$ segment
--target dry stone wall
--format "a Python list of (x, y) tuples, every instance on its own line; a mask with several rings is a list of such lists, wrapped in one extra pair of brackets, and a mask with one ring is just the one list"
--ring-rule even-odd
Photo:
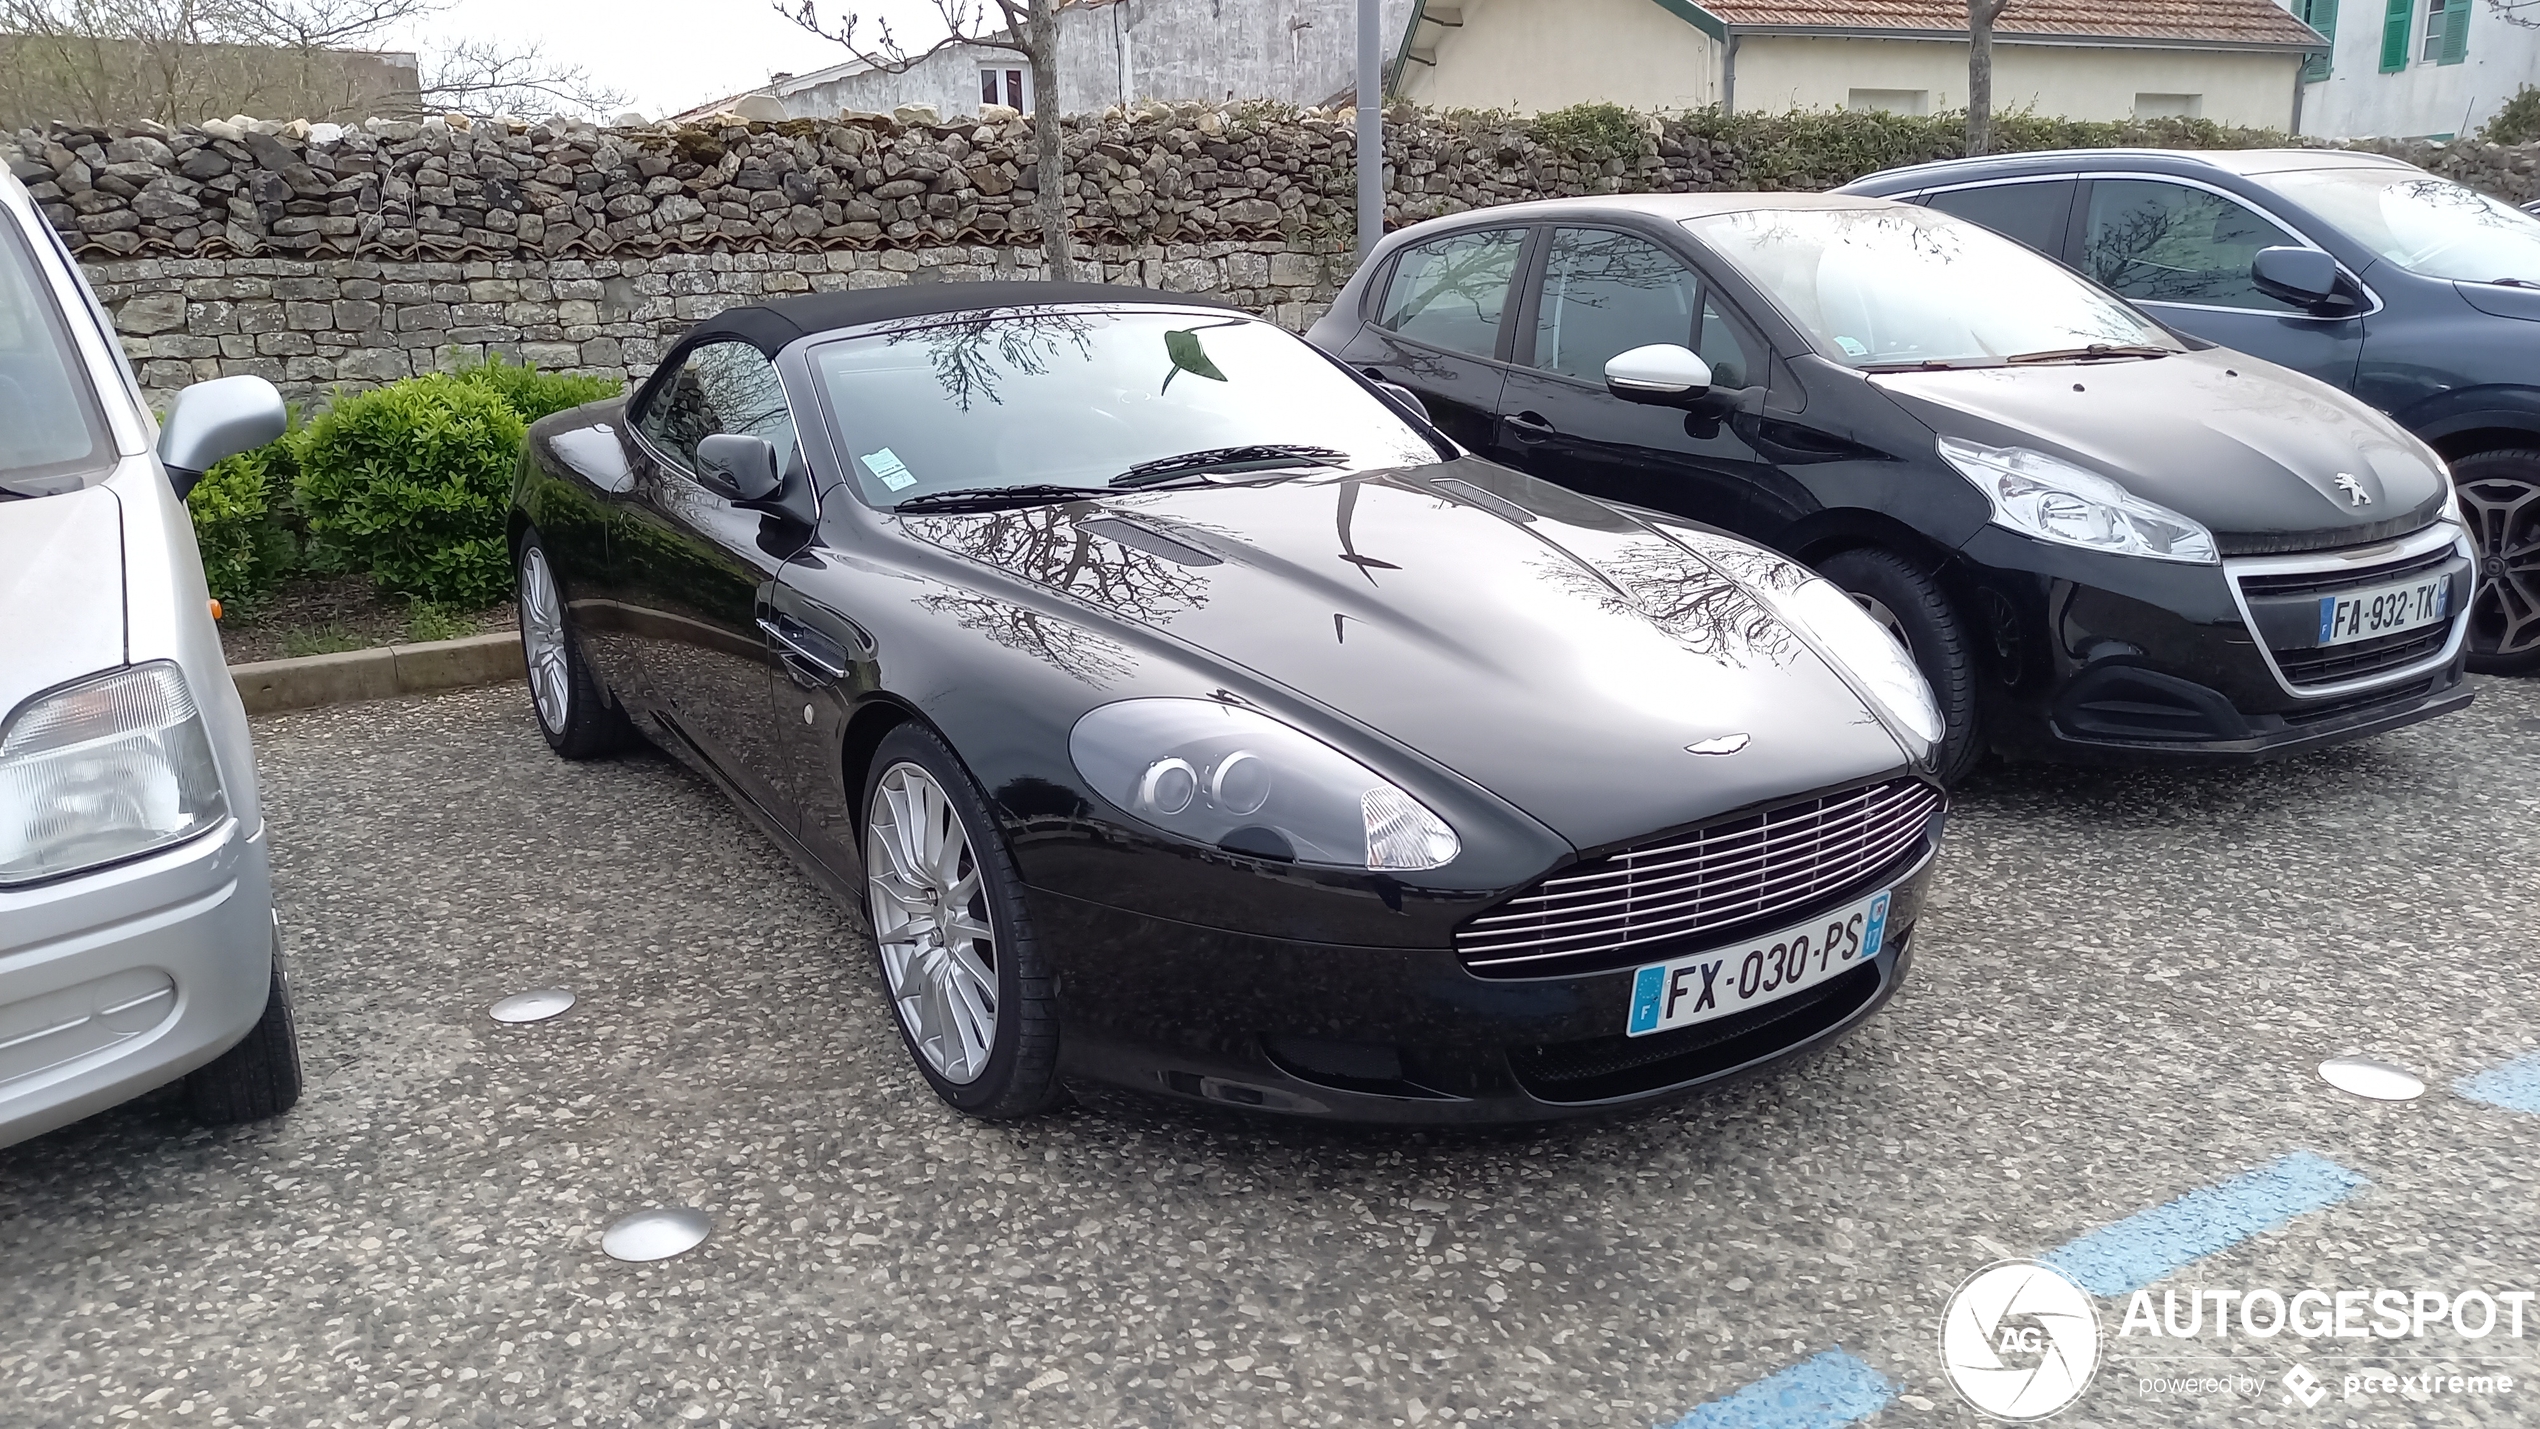
[[(637, 129), (375, 121), (365, 126), (216, 122), (174, 131), (55, 127), (0, 137), (13, 170), (90, 273), (148, 387), (163, 392), (204, 377), (252, 371), (305, 398), (336, 383), (367, 385), (499, 353), (548, 368), (641, 377), (683, 328), (720, 308), (774, 294), (1040, 274), (1037, 173), (1028, 119), (994, 107), (975, 120), (938, 124), (930, 114)], [(1321, 313), (1351, 266), (1354, 140), (1347, 113), (1160, 105), (1068, 121), (1067, 204), (1082, 277), (1215, 294), (1300, 329)], [(1486, 204), (1581, 193), (1820, 186), (1951, 143), (1941, 131), (1898, 138), (1863, 126), (1850, 148), (1809, 139), (1804, 116), (1770, 145), (1717, 116), (1609, 117), (1595, 143), (1556, 143), (1514, 118), (1401, 111), (1388, 118), (1389, 221), (1397, 224)], [(2376, 141), (2367, 144), (2520, 202), (2535, 196), (2540, 147)]]

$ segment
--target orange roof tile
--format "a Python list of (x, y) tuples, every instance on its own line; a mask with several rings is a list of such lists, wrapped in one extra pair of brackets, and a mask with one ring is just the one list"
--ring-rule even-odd
[[(2010, 0), (1994, 25), (1998, 35), (2316, 47), (2325, 44), (2321, 37), (2271, 0), (2040, 0)], [(1731, 25), (1863, 31), (1965, 32), (1968, 24), (1964, 0), (1697, 0), (1701, 7)]]

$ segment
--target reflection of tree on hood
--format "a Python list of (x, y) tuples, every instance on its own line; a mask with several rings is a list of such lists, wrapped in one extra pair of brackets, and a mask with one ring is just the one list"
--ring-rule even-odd
[(1613, 614), (1638, 616), (1659, 627), (1690, 652), (1741, 667), (1755, 662), (1786, 663), (1804, 648), (1771, 611), (1713, 564), (1668, 540), (1653, 536), (1634, 540), (1623, 550), (1598, 554), (1594, 573), (1567, 559), (1546, 558), (1536, 568), (1550, 580)]
[[(1108, 612), (1159, 626), (1177, 614), (1204, 604), (1209, 593), (1207, 578), (1190, 568), (1083, 531), (1066, 507), (1043, 506), (973, 515), (911, 518), (908, 526), (920, 539), (1066, 594)], [(987, 596), (943, 595), (921, 602), (929, 609), (947, 613), (1001, 645), (1041, 659), (1092, 685), (1108, 685), (1127, 674), (1128, 654), (1118, 643), (1082, 625)]]
[(997, 383), (1007, 375), (1041, 376), (1061, 354), (1062, 343), (1073, 345), (1080, 357), (1090, 360), (1093, 317), (1038, 308), (981, 309), (949, 322), (928, 321), (883, 329), (891, 346), (914, 341), (924, 346), (937, 379), (961, 411), (968, 412), (976, 400), (1001, 405)]

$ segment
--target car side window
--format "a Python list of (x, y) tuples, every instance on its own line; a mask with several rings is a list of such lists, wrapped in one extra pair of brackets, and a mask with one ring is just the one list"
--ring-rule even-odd
[(655, 393), (636, 424), (651, 446), (693, 473), (698, 443), (705, 437), (723, 432), (763, 436), (776, 449), (780, 471), (794, 463), (798, 444), (795, 426), (774, 365), (754, 346), (741, 340), (706, 343), (690, 350), (674, 373)]
[(1945, 190), (1928, 195), (1924, 202), (1929, 208), (1978, 223), (2059, 261), (2076, 183), (2074, 179), (2064, 178), (1988, 185)]
[(1532, 362), (1534, 368), (1601, 384), (1607, 360), (1632, 348), (1661, 343), (1692, 347), (1713, 368), (1715, 386), (1742, 387), (1754, 380), (1761, 346), (1704, 291), (1699, 276), (1681, 260), (1648, 240), (1611, 230), (1568, 228), (1555, 230), (1545, 262), (1541, 300), (1537, 305)]
[(1424, 344), (1483, 357), (1494, 357), (1525, 235), (1523, 228), (1455, 233), (1406, 248), (1395, 263), (1376, 321), (1377, 325)]
[(2299, 245), (2302, 240), (2237, 200), (2203, 189), (2150, 179), (2101, 179), (2094, 181), (2087, 206), (2081, 264), (2087, 274), (2111, 289), (2132, 299), (2268, 311), (2295, 311), (2294, 305), (2261, 294), (2249, 278), (2255, 253), (2270, 246)]

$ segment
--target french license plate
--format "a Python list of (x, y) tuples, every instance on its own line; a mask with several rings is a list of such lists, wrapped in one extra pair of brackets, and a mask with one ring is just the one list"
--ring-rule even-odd
[(2333, 646), (2399, 633), (2443, 621), (2448, 616), (2449, 578), (2437, 575), (2337, 596), (2324, 596), (2319, 599), (2319, 646)]
[(1627, 1035), (1640, 1036), (1716, 1019), (1781, 999), (1875, 958), (1881, 949), (1892, 890), (1884, 890), (1822, 917), (1744, 944), (1640, 967), (1636, 972), (1627, 1026)]

